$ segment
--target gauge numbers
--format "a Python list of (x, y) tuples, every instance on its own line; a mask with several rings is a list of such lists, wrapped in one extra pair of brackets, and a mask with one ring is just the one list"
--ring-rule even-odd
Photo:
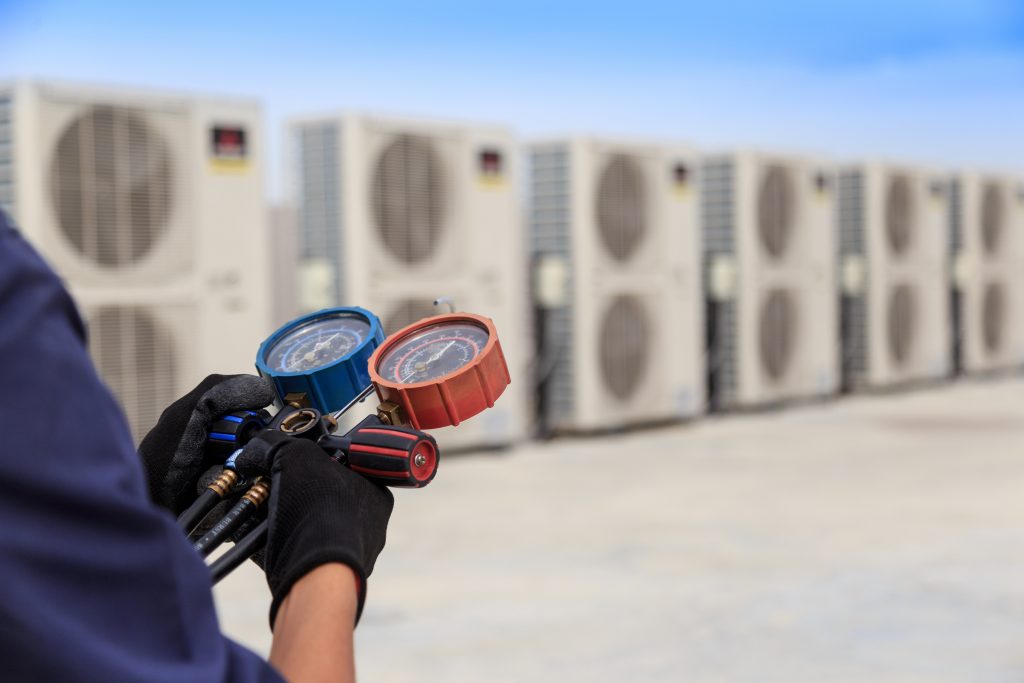
[(332, 363), (350, 354), (366, 340), (370, 332), (370, 323), (359, 316), (349, 314), (341, 315), (313, 320), (290, 331), (269, 349), (265, 362), (276, 371), (290, 373), (299, 373), (308, 372)]
[(419, 329), (397, 343), (381, 357), (378, 370), (381, 377), (399, 384), (412, 384), (434, 380), (452, 374), (478, 357), (488, 341), (488, 330), (476, 324), (458, 321), (435, 324)]

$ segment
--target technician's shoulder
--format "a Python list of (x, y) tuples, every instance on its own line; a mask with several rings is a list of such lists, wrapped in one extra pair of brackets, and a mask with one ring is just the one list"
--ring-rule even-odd
[(0, 318), (11, 321), (17, 316), (57, 316), (72, 329), (75, 335), (84, 343), (85, 337), (85, 328), (77, 309), (59, 278), (32, 246), (27, 243), (12, 220), (4, 211), (0, 210)]

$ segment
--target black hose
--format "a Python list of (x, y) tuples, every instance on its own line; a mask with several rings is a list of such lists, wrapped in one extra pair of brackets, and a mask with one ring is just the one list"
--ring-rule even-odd
[(248, 498), (243, 496), (228, 512), (225, 516), (194, 544), (194, 547), (201, 556), (206, 557), (223, 542), (231, 537), (256, 510), (257, 504)]
[(267, 519), (261, 522), (232, 548), (210, 565), (212, 582), (216, 584), (264, 546), (268, 535), (269, 523)]
[(222, 499), (218, 493), (210, 489), (206, 489), (199, 496), (194, 503), (179, 516), (176, 523), (188, 534), (201, 522)]

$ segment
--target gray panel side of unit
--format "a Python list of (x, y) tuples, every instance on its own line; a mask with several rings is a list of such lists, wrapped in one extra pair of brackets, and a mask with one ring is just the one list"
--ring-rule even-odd
[(15, 160), (14, 139), (13, 100), (9, 93), (0, 91), (0, 208), (16, 220), (15, 191), (15, 171), (14, 166)]
[[(715, 159), (704, 162), (702, 170), (701, 215), (703, 238), (703, 278), (705, 291), (710, 291), (710, 266), (716, 257), (727, 256), (736, 257), (736, 167), (731, 159)], [(736, 397), (738, 378), (738, 339), (736, 302), (735, 298), (716, 303), (714, 324), (715, 338), (710, 340), (710, 352), (708, 358), (708, 372), (718, 377), (717, 390), (720, 402), (727, 405)]]
[[(840, 257), (859, 257), (863, 259), (866, 254), (864, 173), (858, 170), (843, 170), (838, 177), (837, 227)], [(841, 331), (842, 367), (849, 383), (858, 384), (866, 380), (868, 368), (868, 339), (866, 291), (862, 289), (860, 293), (853, 295), (844, 295), (843, 302), (845, 321)]]
[(343, 279), (342, 275), (344, 242), (342, 238), (343, 222), (341, 189), (340, 128), (335, 122), (301, 124), (295, 128), (297, 194), (300, 247), (300, 259), (325, 259), (333, 270), (333, 288), (335, 306), (344, 301)]
[(573, 365), (574, 333), (573, 289), (574, 285), (571, 248), (571, 217), (570, 156), (567, 147), (545, 147), (531, 150), (528, 160), (530, 184), (530, 250), (533, 261), (548, 255), (563, 258), (569, 269), (567, 285), (568, 293), (567, 306), (547, 310), (547, 334), (543, 343), (544, 355), (542, 372), (550, 367), (550, 374), (546, 383), (545, 396), (550, 416), (558, 420), (571, 420), (575, 406), (574, 393), (575, 379)]

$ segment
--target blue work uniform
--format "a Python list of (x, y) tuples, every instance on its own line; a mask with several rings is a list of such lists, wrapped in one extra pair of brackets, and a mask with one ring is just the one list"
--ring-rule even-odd
[(167, 512), (150, 503), (141, 463), (121, 410), (96, 373), (86, 350), (84, 327), (69, 296), (53, 272), (11, 226), (8, 218), (0, 211), (0, 533), (0, 681), (71, 681), (198, 683), (283, 680), (269, 664), (219, 633), (208, 571)]

